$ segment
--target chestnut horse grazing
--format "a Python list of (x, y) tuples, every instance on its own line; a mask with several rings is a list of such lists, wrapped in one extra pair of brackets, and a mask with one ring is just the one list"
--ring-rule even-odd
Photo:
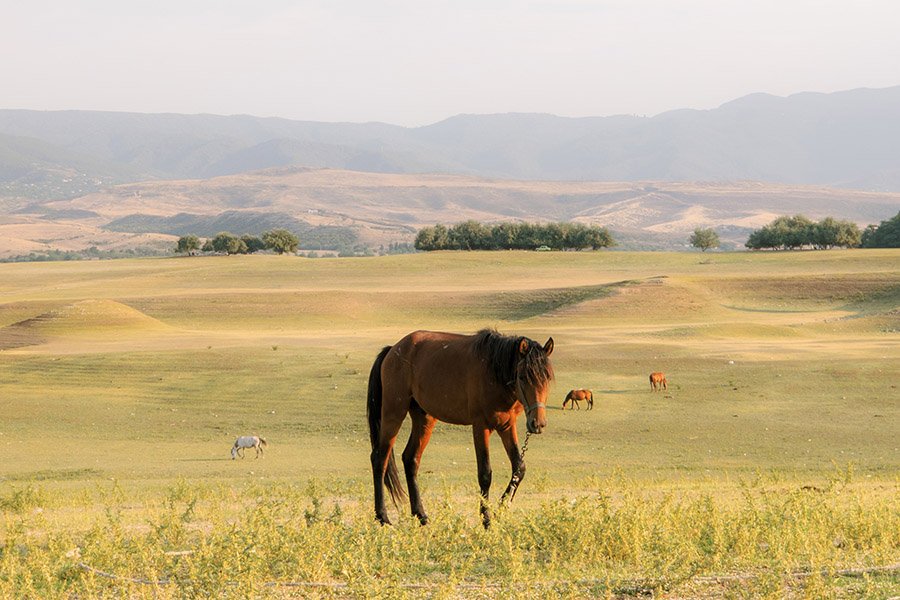
[(574, 389), (569, 391), (564, 400), (562, 407), (564, 409), (566, 408), (566, 404), (571, 401), (570, 409), (574, 409), (577, 406), (580, 411), (580, 406), (579, 402), (586, 400), (588, 405), (587, 410), (591, 410), (593, 406), (592, 390), (588, 389)]
[(382, 349), (372, 367), (368, 386), (367, 413), (372, 448), (371, 461), (373, 474), (375, 514), (379, 523), (389, 524), (384, 497), (385, 485), (396, 507), (404, 496), (394, 458), (393, 447), (400, 428), (407, 415), (411, 417), (411, 434), (402, 455), (412, 514), (424, 525), (428, 522), (419, 491), (417, 475), (422, 454), (438, 421), (472, 427), (481, 497), (481, 515), (485, 528), (491, 523), (487, 501), (492, 478), (489, 453), (489, 437), (494, 430), (498, 432), (511, 463), (512, 477), (502, 497), (512, 499), (526, 471), (517, 440), (516, 419), (524, 410), (528, 434), (540, 433), (547, 424), (546, 401), (553, 372), (549, 357), (553, 349), (552, 337), (542, 346), (529, 338), (504, 336), (492, 330), (485, 329), (474, 335), (421, 331), (410, 333), (395, 344)]
[(667, 381), (664, 373), (660, 372), (654, 372), (649, 375), (649, 378), (652, 391), (658, 391), (661, 389), (667, 390)]

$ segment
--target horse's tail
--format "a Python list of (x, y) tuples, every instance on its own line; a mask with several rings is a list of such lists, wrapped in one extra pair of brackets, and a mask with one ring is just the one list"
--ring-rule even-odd
[[(379, 445), (381, 428), (382, 396), (381, 366), (392, 346), (386, 346), (379, 353), (371, 369), (369, 380), (367, 398), (367, 415), (372, 449), (375, 451)], [(401, 485), (393, 450), (392, 448), (388, 461), (384, 482), (396, 507), (401, 502), (405, 495)]]

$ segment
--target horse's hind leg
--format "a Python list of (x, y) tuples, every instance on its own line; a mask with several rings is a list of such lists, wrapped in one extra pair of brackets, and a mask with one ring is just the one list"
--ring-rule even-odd
[(411, 513), (419, 519), (422, 525), (428, 524), (428, 518), (424, 510), (417, 481), (417, 475), (422, 455), (429, 441), (437, 420), (425, 413), (414, 400), (410, 406), (410, 413), (412, 424), (412, 428), (408, 442), (402, 454), (402, 458), (407, 484), (411, 509)]
[[(373, 470), (374, 498), (376, 517), (379, 522), (386, 525), (390, 524), (385, 504), (384, 489), (389, 479), (396, 478), (392, 460), (393, 454), (393, 447), (405, 416), (397, 410), (389, 414), (383, 413), (380, 428), (380, 434), (378, 442), (371, 454), (371, 461)], [(402, 490), (393, 487), (392, 496), (396, 506), (397, 498), (402, 496)]]

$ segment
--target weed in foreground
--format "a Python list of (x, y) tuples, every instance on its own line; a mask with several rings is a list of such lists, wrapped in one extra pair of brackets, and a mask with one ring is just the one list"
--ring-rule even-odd
[[(368, 511), (368, 498), (325, 495), (327, 487), (315, 481), (303, 488), (290, 485), (249, 486), (241, 491), (174, 484), (162, 497), (147, 497), (141, 510), (125, 513), (123, 505), (134, 501), (107, 493), (92, 525), (84, 531), (53, 531), (38, 508), (5, 512), (0, 551), (0, 597), (158, 597), (162, 598), (255, 597), (523, 597), (562, 598), (686, 594), (702, 595), (707, 587), (724, 597), (852, 597), (859, 593), (883, 598), (900, 590), (898, 570), (869, 570), (865, 568), (896, 564), (900, 558), (900, 505), (894, 495), (871, 495), (836, 478), (813, 489), (780, 485), (743, 485), (731, 490), (738, 500), (724, 503), (712, 492), (687, 497), (673, 492), (650, 494), (640, 484), (621, 479), (576, 497), (548, 501), (536, 507), (497, 510), (494, 527), (485, 532), (473, 518), (477, 511), (453, 508), (450, 493), (432, 514), (432, 524), (421, 528), (413, 518), (400, 518), (396, 527), (377, 527)], [(48, 494), (36, 490), (34, 503)], [(64, 505), (64, 498), (54, 498), (54, 506)]]

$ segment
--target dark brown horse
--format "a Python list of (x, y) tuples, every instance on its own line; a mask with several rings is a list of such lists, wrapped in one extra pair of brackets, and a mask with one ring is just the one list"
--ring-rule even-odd
[(664, 373), (660, 372), (654, 372), (649, 375), (649, 378), (651, 387), (651, 391), (658, 391), (661, 389), (667, 390), (667, 381)]
[(516, 417), (525, 410), (528, 433), (540, 433), (546, 425), (546, 401), (553, 372), (549, 357), (553, 349), (552, 337), (542, 346), (529, 338), (504, 336), (492, 330), (483, 330), (474, 335), (419, 331), (411, 333), (392, 346), (384, 347), (376, 359), (370, 373), (367, 403), (376, 518), (383, 524), (389, 524), (384, 498), (385, 484), (396, 506), (403, 496), (392, 447), (404, 420), (409, 414), (412, 424), (410, 436), (402, 455), (412, 513), (425, 525), (428, 520), (419, 493), (417, 474), (422, 454), (438, 421), (472, 426), (481, 495), (481, 514), (485, 528), (491, 523), (487, 502), (492, 476), (489, 453), (489, 437), (494, 430), (499, 433), (512, 467), (512, 477), (502, 497), (512, 499), (525, 471), (516, 433)]
[(577, 406), (580, 411), (580, 401), (587, 401), (587, 410), (592, 410), (593, 404), (592, 390), (588, 389), (574, 389), (569, 391), (564, 400), (562, 407), (564, 409), (566, 408), (566, 404), (571, 401), (570, 409), (574, 409)]

